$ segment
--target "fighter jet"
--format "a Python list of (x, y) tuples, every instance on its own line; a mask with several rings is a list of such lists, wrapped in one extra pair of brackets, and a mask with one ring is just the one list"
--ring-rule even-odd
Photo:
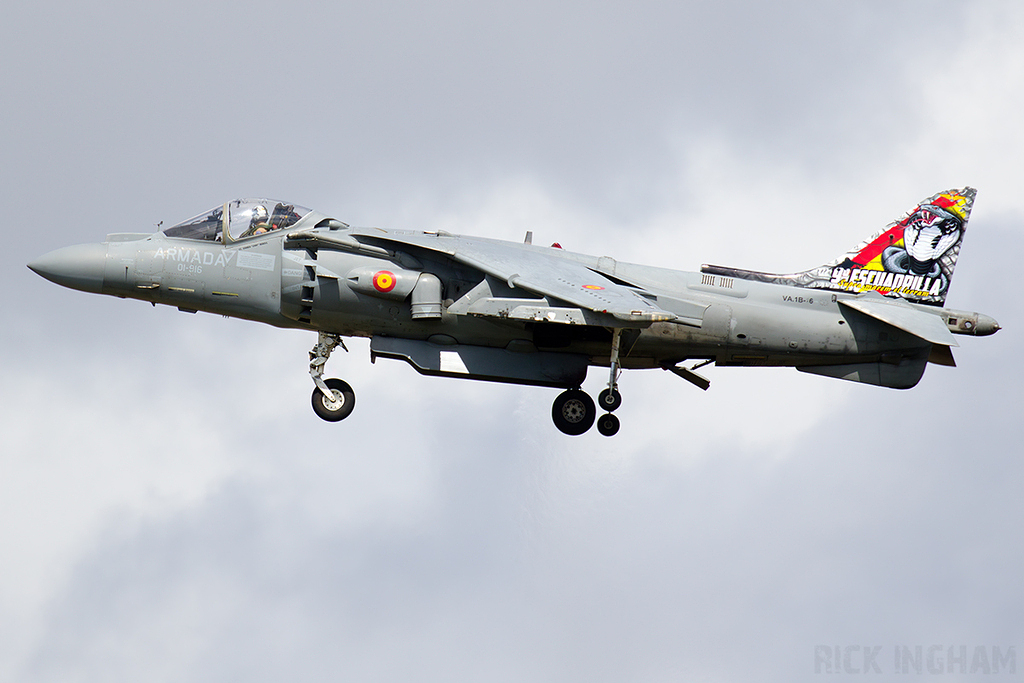
[[(554, 425), (566, 435), (584, 435), (596, 421), (600, 433), (609, 437), (618, 431), (619, 382), (622, 369), (665, 369), (706, 391), (711, 383), (695, 371), (704, 366), (790, 366), (807, 373), (902, 390), (916, 386), (928, 363), (953, 366), (954, 335), (988, 336), (1001, 328), (991, 316), (943, 308), (977, 191), (966, 188), (938, 193), (849, 252), (826, 265), (793, 274), (774, 274), (708, 265), (696, 273), (644, 266), (532, 244), (531, 232), (522, 243), (428, 231), (355, 227), (297, 204), (265, 199), (237, 199), (156, 233), (114, 233), (103, 242), (60, 248), (27, 265), (46, 279), (69, 288), (173, 306), (187, 312), (205, 311), (319, 334), (310, 354), (313, 410), (326, 421), (344, 420), (356, 404), (352, 387), (342, 379), (324, 379), (324, 365), (346, 336), (370, 338), (370, 357), (404, 360), (422, 374), (563, 389), (551, 406)], [(607, 384), (595, 401), (580, 388), (591, 366), (607, 368)]]

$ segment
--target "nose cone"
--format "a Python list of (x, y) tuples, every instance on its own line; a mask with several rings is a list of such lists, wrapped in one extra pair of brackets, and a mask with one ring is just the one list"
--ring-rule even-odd
[(29, 268), (46, 279), (63, 286), (91, 293), (101, 293), (108, 245), (100, 243), (69, 246), (52, 251), (27, 264)]
[(995, 319), (985, 314), (978, 314), (977, 335), (981, 336), (985, 336), (993, 334), (1002, 328)]

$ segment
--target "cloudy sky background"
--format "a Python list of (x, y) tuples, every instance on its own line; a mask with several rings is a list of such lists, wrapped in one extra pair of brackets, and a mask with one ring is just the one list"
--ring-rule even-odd
[[(6, 323), (0, 332), (0, 681), (195, 680), (568, 681), (813, 680), (816, 644), (883, 646), (876, 681), (893, 677), (893, 645), (1015, 646), (1024, 658), (1022, 528), (1020, 255), (1024, 249), (1020, 159), (1024, 156), (1024, 9), (1016, 2), (537, 3), (238, 3), (16, 3), (0, 27), (0, 195), (7, 210), (1, 273)], [(961, 338), (957, 369), (932, 366), (916, 389), (904, 392), (854, 385), (780, 369), (706, 369), (714, 384), (706, 394), (660, 370), (625, 374), (619, 436), (562, 437), (549, 422), (550, 390), (424, 378), (397, 361), (369, 362), (365, 341), (334, 355), (327, 369), (356, 387), (358, 408), (344, 424), (324, 424), (310, 411), (307, 357), (312, 335), (61, 289), (31, 273), (24, 264), (52, 248), (175, 223), (235, 196), (280, 196), (356, 224), (455, 231), (520, 241), (526, 230), (577, 251), (692, 271), (705, 262), (784, 272), (823, 264), (936, 191), (971, 184), (980, 189), (948, 305), (992, 314), (1006, 328), (991, 339)], [(596, 395), (604, 374), (594, 371), (585, 387)]]

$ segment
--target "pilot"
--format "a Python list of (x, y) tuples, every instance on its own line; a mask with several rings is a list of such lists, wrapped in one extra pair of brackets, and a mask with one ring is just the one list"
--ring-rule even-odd
[(255, 235), (263, 234), (273, 229), (268, 223), (268, 211), (263, 205), (257, 205), (253, 210), (253, 215), (250, 224), (251, 233)]

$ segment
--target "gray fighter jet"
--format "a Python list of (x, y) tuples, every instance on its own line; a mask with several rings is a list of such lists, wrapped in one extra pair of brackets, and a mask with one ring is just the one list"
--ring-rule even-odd
[[(566, 435), (582, 435), (597, 421), (600, 433), (611, 436), (618, 431), (619, 379), (622, 369), (665, 368), (705, 391), (710, 382), (695, 371), (703, 366), (790, 366), (809, 373), (892, 388), (913, 388), (929, 363), (953, 366), (954, 335), (992, 335), (1000, 326), (989, 315), (943, 308), (976, 192), (967, 188), (939, 193), (834, 262), (804, 272), (780, 275), (706, 265), (697, 273), (629, 264), (533, 244), (528, 232), (524, 244), (444, 233), (352, 227), (331, 217), (294, 204), (264, 199), (235, 200), (154, 234), (116, 233), (103, 242), (56, 249), (29, 264), (30, 269), (55, 283), (78, 290), (135, 299), (317, 332), (319, 337), (310, 354), (314, 410), (323, 420), (340, 421), (353, 412), (355, 393), (347, 382), (322, 377), (326, 361), (345, 336), (370, 337), (370, 357), (404, 360), (422, 374), (561, 388), (552, 408), (553, 424)], [(608, 383), (595, 402), (580, 388), (590, 366), (608, 367)]]

